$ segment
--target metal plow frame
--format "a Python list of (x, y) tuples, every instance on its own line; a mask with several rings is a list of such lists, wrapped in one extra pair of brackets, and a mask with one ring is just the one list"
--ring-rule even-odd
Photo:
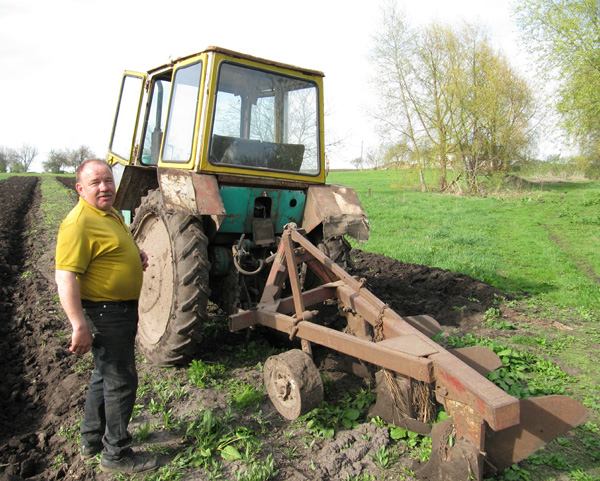
[[(441, 330), (436, 321), (426, 316), (401, 317), (368, 290), (364, 282), (351, 276), (307, 240), (302, 230), (291, 224), (286, 228), (274, 260), (261, 301), (256, 308), (230, 316), (230, 331), (236, 331), (256, 325), (262, 325), (301, 339), (303, 350), (310, 355), (313, 342), (392, 372), (401, 384), (419, 381), (429, 387), (437, 402), (443, 405), (450, 418), (431, 426), (421, 420), (413, 419), (410, 405), (399, 413), (387, 413), (386, 420), (432, 437), (432, 452), (429, 462), (417, 473), (421, 478), (435, 480), (482, 479), (484, 471), (498, 472), (525, 458), (552, 440), (583, 422), (588, 414), (580, 403), (566, 396), (550, 396), (521, 400), (514, 398), (485, 378), (484, 374), (502, 365), (495, 353), (485, 348), (470, 348), (453, 351), (446, 350), (428, 337)], [(306, 309), (329, 299), (336, 299), (340, 313), (346, 317), (352, 334), (325, 327), (314, 322), (318, 312)], [(325, 283), (309, 291), (302, 292), (298, 266), (305, 262)], [(287, 281), (293, 296), (281, 298), (282, 288)], [(381, 398), (386, 390), (379, 387), (377, 405), (386, 405)]]

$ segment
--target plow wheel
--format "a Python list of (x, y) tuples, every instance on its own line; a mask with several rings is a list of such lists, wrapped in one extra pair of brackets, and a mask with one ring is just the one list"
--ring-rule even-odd
[(210, 267), (207, 254), (207, 239), (198, 218), (180, 213), (166, 214), (160, 192), (156, 190), (150, 192), (137, 210), (132, 228), (136, 242), (149, 256), (149, 265), (145, 273), (139, 306), (139, 321), (137, 341), (138, 348), (148, 361), (161, 366), (170, 366), (183, 363), (193, 354), (199, 339), (199, 331), (205, 319), (208, 296), (208, 274)]
[(268, 358), (264, 367), (264, 379), (268, 394), (278, 412), (287, 419), (294, 420), (321, 404), (323, 397), (323, 384), (319, 373), (310, 356), (299, 349), (294, 349), (281, 354)]

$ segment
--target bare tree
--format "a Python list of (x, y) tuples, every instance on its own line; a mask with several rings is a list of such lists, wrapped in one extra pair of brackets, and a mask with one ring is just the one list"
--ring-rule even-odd
[(368, 149), (365, 156), (364, 161), (365, 164), (368, 168), (376, 170), (385, 166), (386, 165), (384, 153), (382, 147), (377, 149)]
[(73, 169), (77, 169), (84, 161), (91, 158), (95, 158), (95, 155), (89, 147), (84, 145), (82, 145), (75, 149), (67, 149), (66, 153), (68, 160), (68, 166), (72, 167)]
[(51, 150), (48, 158), (43, 164), (43, 168), (45, 172), (58, 173), (64, 172), (64, 168), (70, 165), (69, 161), (69, 157), (67, 152), (63, 150), (55, 150)]
[(371, 113), (379, 123), (380, 132), (392, 143), (396, 143), (398, 138), (405, 139), (410, 146), (419, 170), (421, 182), (421, 190), (425, 193), (426, 187), (423, 172), (427, 160), (421, 153), (421, 142), (420, 138), (422, 134), (418, 129), (414, 112), (414, 99), (410, 87), (413, 83), (416, 73), (411, 60), (416, 47), (415, 40), (415, 33), (407, 22), (404, 12), (398, 10), (395, 2), (389, 1), (382, 10), (382, 27), (374, 40), (374, 46), (372, 56), (375, 67), (374, 83), (380, 99), (380, 103), (377, 110)]
[(363, 157), (358, 157), (356, 158), (351, 160), (350, 163), (352, 165), (357, 169), (359, 170), (363, 170), (364, 162), (364, 161)]
[(38, 153), (37, 148), (29, 144), (25, 144), (19, 149), (15, 149), (10, 151), (9, 162), (9, 168), (10, 172), (20, 173), (24, 172), (28, 172), (30, 167)]

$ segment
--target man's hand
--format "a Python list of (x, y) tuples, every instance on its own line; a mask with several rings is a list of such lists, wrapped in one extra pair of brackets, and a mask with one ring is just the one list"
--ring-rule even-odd
[(142, 264), (143, 271), (145, 271), (147, 268), (149, 264), (149, 259), (148, 255), (144, 251), (140, 249), (140, 256)]
[(83, 327), (73, 330), (71, 341), (71, 346), (70, 344), (69, 350), (75, 354), (82, 355), (90, 351), (92, 342), (92, 337), (87, 326), (83, 326)]

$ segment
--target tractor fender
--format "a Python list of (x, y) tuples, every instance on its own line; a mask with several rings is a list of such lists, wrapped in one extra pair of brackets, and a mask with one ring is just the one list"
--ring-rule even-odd
[(349, 235), (360, 242), (368, 240), (370, 227), (369, 222), (356, 193), (352, 188), (335, 184), (327, 184), (325, 185), (315, 185), (308, 188), (302, 226), (306, 232), (310, 232), (322, 223), (323, 229), (323, 238), (327, 239), (337, 236)]
[(197, 173), (191, 171), (149, 167), (133, 165), (124, 165), (116, 162), (112, 167), (117, 189), (117, 193), (114, 206), (119, 210), (129, 210), (133, 212), (140, 206), (141, 200), (148, 192), (159, 188), (163, 201), (164, 206), (167, 211), (184, 213), (196, 216), (210, 216), (218, 228), (225, 217), (226, 211), (220, 194), (218, 182), (215, 176)]
[(225, 217), (226, 211), (220, 193), (217, 178), (213, 175), (200, 174), (195, 172), (171, 169), (159, 168), (157, 172), (160, 189), (165, 207), (169, 211), (183, 212), (197, 217), (204, 216), (210, 216), (218, 228)]

